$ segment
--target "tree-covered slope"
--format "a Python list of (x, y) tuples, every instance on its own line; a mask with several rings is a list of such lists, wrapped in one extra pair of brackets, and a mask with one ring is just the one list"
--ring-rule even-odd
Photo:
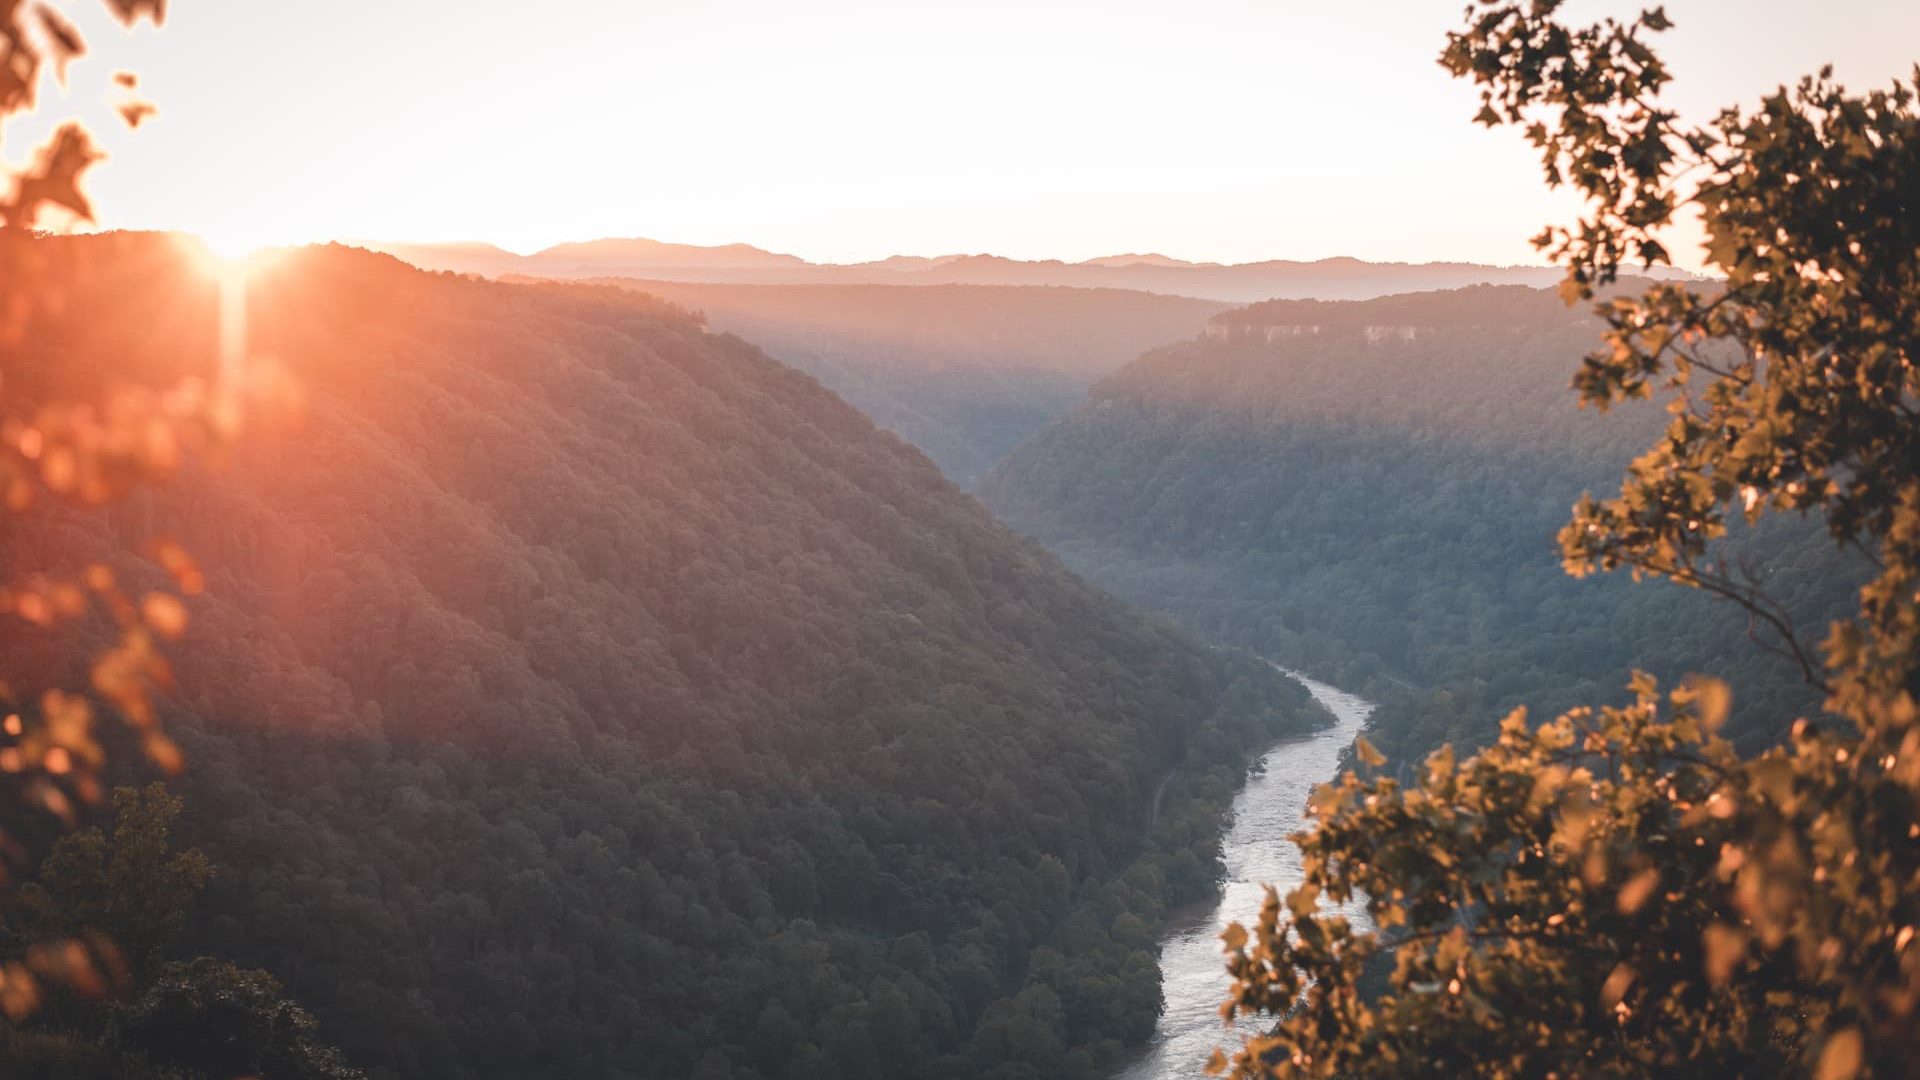
[[(1223, 811), (1254, 747), (1316, 721), (1303, 694), (1260, 664), (1207, 650), (1138, 617), (1002, 527), (918, 454), (805, 376), (658, 300), (611, 288), (505, 285), (424, 273), (364, 251), (292, 251), (254, 274), (247, 317), (249, 351), (291, 369), (309, 399), (300, 431), (250, 440), (226, 469), (192, 470), (161, 496), (8, 543), (56, 567), (105, 557), (151, 531), (179, 537), (206, 567), (168, 720), (187, 752), (184, 835), (215, 863), (192, 947), (272, 970), (321, 1017), (326, 1035), (377, 1076), (837, 1077), (1086, 1075), (1149, 1031), (1159, 1002), (1152, 923), (1164, 906), (1210, 887)], [(217, 291), (162, 237), (69, 240), (97, 257), (64, 283), (64, 313), (19, 347), (20, 395), (105, 357), (126, 376), (164, 383), (214, 353)], [(1170, 773), (1166, 805), (1148, 836), (1150, 795)], [(22, 647), (7, 662), (46, 663)]]
[[(1363, 302), (1272, 301), (1220, 316), (1203, 338), (1157, 350), (1098, 385), (1087, 402), (1012, 454), (984, 480), (979, 494), (1006, 521), (1041, 538), (1088, 576), (1209, 636), (1237, 643), (1384, 696), (1373, 725), (1378, 741), (1403, 764), (1443, 741), (1476, 744), (1509, 706), (1526, 703), (1539, 712), (1617, 696), (1631, 666), (1669, 675), (1702, 669), (1731, 675), (1744, 700), (1742, 736), (1758, 740), (1809, 696), (1747, 639), (1744, 613), (1679, 587), (1633, 587), (1622, 577), (1575, 581), (1562, 572), (1554, 537), (1582, 490), (1612, 491), (1626, 463), (1655, 439), (1667, 416), (1651, 403), (1599, 415), (1577, 409), (1568, 379), (1597, 336), (1595, 324), (1547, 293), (1515, 286), (1396, 296)], [(1831, 541), (1790, 524), (1739, 538), (1730, 553), (1749, 560), (1816, 638), (1848, 586), (1834, 573)]]
[(1219, 302), (1115, 289), (970, 285), (737, 285), (609, 278), (609, 283), (643, 290), (699, 312), (714, 329), (740, 334), (782, 362), (809, 372), (877, 422), (918, 446), (955, 482), (969, 487), (1009, 450), (1082, 399), (1089, 386), (1152, 347), (1193, 336), (1228, 305)]

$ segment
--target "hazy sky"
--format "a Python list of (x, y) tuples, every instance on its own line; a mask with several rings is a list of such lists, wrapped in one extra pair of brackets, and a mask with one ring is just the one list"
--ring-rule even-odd
[[(1462, 0), (551, 0), (535, 3), (434, 0), (175, 0), (165, 30), (124, 34), (97, 13), (99, 0), (67, 0), (63, 8), (90, 30), (97, 56), (74, 67), (72, 91), (50, 104), (90, 119), (114, 153), (90, 185), (106, 225), (186, 228), (244, 244), (349, 237), (488, 240), (522, 251), (563, 240), (622, 234), (693, 243), (749, 242), (823, 261), (975, 251), (1070, 259), (1131, 250), (1223, 261), (1353, 255), (1372, 259), (1534, 261), (1526, 239), (1571, 204), (1542, 190), (1536, 163), (1516, 132), (1474, 127), (1472, 88), (1452, 82), (1434, 61)], [(1678, 105), (1701, 117), (1831, 61), (1849, 84), (1883, 83), (1920, 61), (1920, 2), (1913, 0), (1672, 0), (1666, 45)], [(104, 83), (118, 67), (135, 67), (162, 114), (135, 134), (110, 123)], [(9, 126), (0, 153), (14, 161), (41, 132), (39, 118)], [(1575, 3), (1575, 16), (1637, 5)]]

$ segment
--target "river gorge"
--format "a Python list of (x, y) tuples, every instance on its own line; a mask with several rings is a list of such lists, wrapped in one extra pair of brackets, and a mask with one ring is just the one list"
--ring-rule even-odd
[[(1121, 1073), (1122, 1080), (1183, 1080), (1205, 1076), (1204, 1065), (1214, 1047), (1230, 1049), (1259, 1021), (1242, 1021), (1237, 1030), (1223, 1027), (1218, 1011), (1231, 985), (1223, 963), (1219, 932), (1232, 921), (1253, 922), (1269, 883), (1284, 893), (1301, 880), (1300, 851), (1286, 838), (1301, 827), (1312, 788), (1333, 778), (1341, 756), (1374, 707), (1369, 701), (1290, 671), (1334, 717), (1335, 724), (1309, 736), (1274, 746), (1234, 802), (1232, 824), (1222, 846), (1227, 875), (1220, 900), (1210, 912), (1172, 926), (1163, 941), (1161, 961), (1165, 1010), (1143, 1058)], [(1367, 917), (1357, 901), (1345, 912), (1363, 926)]]

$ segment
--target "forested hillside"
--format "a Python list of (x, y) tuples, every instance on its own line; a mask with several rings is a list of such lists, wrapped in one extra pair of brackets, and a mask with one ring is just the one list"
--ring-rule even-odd
[(941, 285), (705, 285), (653, 280), (607, 279), (609, 284), (640, 289), (701, 313), (713, 328), (740, 334), (779, 360), (809, 373), (882, 425), (919, 446), (954, 481), (968, 487), (1008, 451), (1083, 398), (1089, 386), (1150, 348), (1193, 336), (1228, 305), (1217, 302), (1110, 289)]
[[(162, 493), (9, 541), (9, 557), (52, 571), (114, 556), (152, 532), (182, 540), (206, 570), (165, 719), (187, 753), (179, 840), (204, 850), (215, 873), (187, 935), (190, 950), (270, 969), (319, 1016), (325, 1036), (377, 1077), (1086, 1077), (1150, 1031), (1159, 1001), (1153, 923), (1165, 906), (1211, 888), (1222, 813), (1255, 747), (1319, 720), (1303, 693), (1260, 663), (1205, 649), (1132, 613), (999, 525), (918, 454), (807, 377), (663, 301), (608, 287), (506, 285), (422, 272), (362, 250), (319, 248), (286, 253), (254, 273), (247, 316), (249, 350), (291, 369), (308, 398), (303, 429), (251, 440), (224, 470), (193, 469)], [(165, 384), (216, 349), (216, 289), (168, 237), (109, 236), (61, 241), (100, 257), (54, 284), (63, 306), (4, 358), (13, 395), (83, 392), (104, 376)], [(49, 667), (60, 657), (34, 637), (0, 651), (4, 664)], [(1154, 827), (1147, 827), (1156, 786), (1171, 775)]]
[[(1811, 699), (1784, 666), (1748, 641), (1744, 612), (1679, 587), (1633, 586), (1624, 576), (1576, 581), (1562, 572), (1554, 537), (1581, 491), (1612, 492), (1627, 461), (1654, 441), (1667, 416), (1653, 403), (1600, 414), (1578, 410), (1568, 381), (1599, 331), (1550, 292), (1512, 286), (1405, 295), (1364, 302), (1277, 301), (1221, 315), (1204, 338), (1156, 350), (1097, 386), (1087, 402), (1015, 452), (982, 482), (981, 497), (1006, 521), (1041, 538), (1092, 578), (1209, 636), (1247, 646), (1383, 698), (1373, 726), (1378, 743), (1403, 765), (1446, 740), (1470, 746), (1489, 736), (1506, 709), (1525, 702), (1539, 715), (1619, 695), (1630, 666), (1669, 676), (1702, 669), (1730, 676), (1743, 703), (1733, 736), (1762, 742)], [(1736, 538), (1728, 553), (1749, 562), (1816, 640), (1850, 588), (1823, 530), (1790, 522)]]

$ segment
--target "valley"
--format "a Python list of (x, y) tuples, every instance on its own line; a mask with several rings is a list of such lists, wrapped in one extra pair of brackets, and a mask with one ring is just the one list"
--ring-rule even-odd
[[(1267, 886), (1284, 893), (1300, 882), (1299, 852), (1287, 838), (1307, 825), (1307, 800), (1315, 787), (1332, 779), (1374, 706), (1363, 699), (1311, 678), (1293, 674), (1336, 719), (1334, 726), (1304, 738), (1285, 741), (1266, 752), (1252, 777), (1236, 798), (1224, 848), (1226, 875), (1217, 905), (1176, 915), (1160, 947), (1165, 1009), (1142, 1058), (1119, 1072), (1119, 1080), (1194, 1080), (1205, 1075), (1204, 1064), (1212, 1051), (1258, 1030), (1257, 1022), (1223, 1027), (1218, 1011), (1230, 983), (1221, 961), (1220, 932), (1231, 922), (1252, 923)], [(1355, 903), (1340, 910), (1359, 925), (1369, 925), (1363, 904)]]
[(250, 4), (201, 0), (0, 0), (0, 1078), (95, 1080), (1339, 1080), (1718, 1077), (1877, 1080), (1913, 1075), (1920, 1052), (1920, 39), (1920, 4), (1628, 3), (911, 3)]
[[(606, 286), (500, 284), (428, 275), (384, 256), (334, 246), (290, 252), (249, 281), (247, 323), (252, 347), (284, 364), (307, 398), (305, 423), (223, 468), (196, 468), (136, 509), (65, 514), (12, 544), (56, 572), (110, 559), (149, 529), (178, 539), (209, 569), (165, 720), (187, 757), (179, 840), (204, 852), (214, 875), (177, 947), (271, 970), (320, 1020), (321, 1030), (374, 1076), (894, 1076), (903, 1066), (953, 1076), (1096, 1075), (1151, 1033), (1160, 993), (1153, 929), (1164, 911), (1211, 894), (1225, 815), (1248, 765), (1274, 741), (1329, 722), (1306, 692), (1260, 662), (1210, 649), (1115, 602), (997, 523), (922, 457), (804, 375), (660, 299)], [(165, 385), (208, 357), (219, 291), (170, 236), (124, 234), (64, 241), (66, 310), (36, 325), (38, 367), (11, 363), (14, 394), (54, 393), (71, 356), (118, 357), (120, 377)], [(16, 630), (6, 648), (8, 681), (85, 656), (96, 625), (49, 639)]]
[[(215, 877), (182, 944), (274, 970), (373, 1075), (509, 1076), (531, 1069), (609, 1076), (1189, 1076), (1222, 1039), (1219, 928), (1296, 879), (1306, 792), (1333, 777), (1363, 724), (1401, 771), (1442, 740), (1472, 746), (1507, 706), (1603, 697), (1628, 667), (1740, 669), (1741, 638), (1714, 606), (1562, 577), (1550, 533), (1581, 486), (1604, 482), (1653, 423), (1562, 409), (1565, 363), (1593, 329), (1549, 294), (1517, 286), (1241, 307), (1138, 293), (1029, 287), (505, 282), (426, 274), (384, 256), (335, 246), (286, 253), (249, 282), (247, 321), (254, 348), (287, 366), (309, 399), (304, 427), (225, 469), (191, 471), (138, 520), (189, 545), (214, 569), (170, 721), (189, 757), (182, 836), (211, 858)], [(38, 328), (42, 355), (120, 355), (129, 379), (166, 380), (201, 356), (217, 295), (165, 236), (75, 240), (70, 313)], [(1774, 529), (1743, 541), (1818, 613), (1837, 580), (1811, 571), (1810, 536)], [(135, 519), (116, 514), (65, 519), (50, 566), (108, 557)], [(133, 311), (169, 310), (182, 334), (142, 335), (143, 320), (95, 318), (109, 295)], [(1086, 578), (1180, 626), (1147, 620), (1068, 571)], [(1793, 702), (1791, 687), (1755, 679), (1738, 690)]]
[[(254, 347), (287, 366), (309, 399), (304, 427), (225, 469), (191, 471), (139, 514), (76, 515), (25, 543), (56, 567), (109, 557), (135, 524), (181, 538), (214, 569), (169, 719), (190, 759), (182, 832), (216, 871), (182, 946), (274, 970), (372, 1076), (512, 1077), (530, 1069), (622, 1076), (1187, 1077), (1222, 1042), (1220, 927), (1297, 881), (1306, 793), (1342, 769), (1363, 726), (1402, 776), (1441, 741), (1472, 747), (1513, 704), (1549, 709), (1615, 694), (1630, 668), (1727, 671), (1775, 717), (1805, 701), (1755, 663), (1730, 614), (1702, 598), (1564, 578), (1551, 537), (1578, 492), (1605, 483), (1658, 425), (1646, 412), (1599, 420), (1566, 402), (1565, 366), (1594, 328), (1548, 293), (1516, 286), (1240, 307), (1128, 292), (1019, 287), (730, 285), (434, 276), (370, 252), (332, 246), (285, 253), (249, 282), (247, 320)], [(38, 327), (42, 356), (119, 355), (127, 378), (164, 382), (205, 354), (217, 292), (164, 236), (71, 240), (70, 313)], [(1811, 623), (1850, 587), (1807, 532), (1774, 526), (1737, 539)], [(162, 310), (175, 336), (147, 334), (137, 312)], [(20, 640), (16, 669), (50, 662)], [(110, 295), (136, 315), (97, 319)], [(1173, 622), (1140, 616), (1095, 586)]]
[[(1468, 748), (1492, 734), (1491, 720), (1524, 703), (1539, 716), (1619, 695), (1631, 668), (1672, 680), (1690, 671), (1720, 671), (1755, 708), (1729, 733), (1752, 747), (1772, 743), (1781, 731), (1759, 717), (1790, 717), (1816, 703), (1790, 667), (1747, 638), (1744, 614), (1695, 590), (1637, 586), (1621, 576), (1576, 580), (1562, 572), (1555, 536), (1582, 492), (1604, 494), (1668, 420), (1654, 405), (1629, 402), (1605, 415), (1577, 408), (1568, 381), (1598, 326), (1546, 290), (1482, 287), (1351, 302), (1277, 301), (1217, 315), (1206, 336), (1157, 349), (1096, 385), (1087, 400), (1012, 452), (980, 483), (979, 497), (1005, 521), (1045, 542), (1088, 578), (1210, 640), (1234, 644), (1378, 698), (1369, 736), (1402, 768), (1445, 742)], [(1726, 540), (1725, 557), (1763, 574), (1798, 626), (1816, 637), (1849, 600), (1865, 569), (1812, 525), (1777, 519)]]

